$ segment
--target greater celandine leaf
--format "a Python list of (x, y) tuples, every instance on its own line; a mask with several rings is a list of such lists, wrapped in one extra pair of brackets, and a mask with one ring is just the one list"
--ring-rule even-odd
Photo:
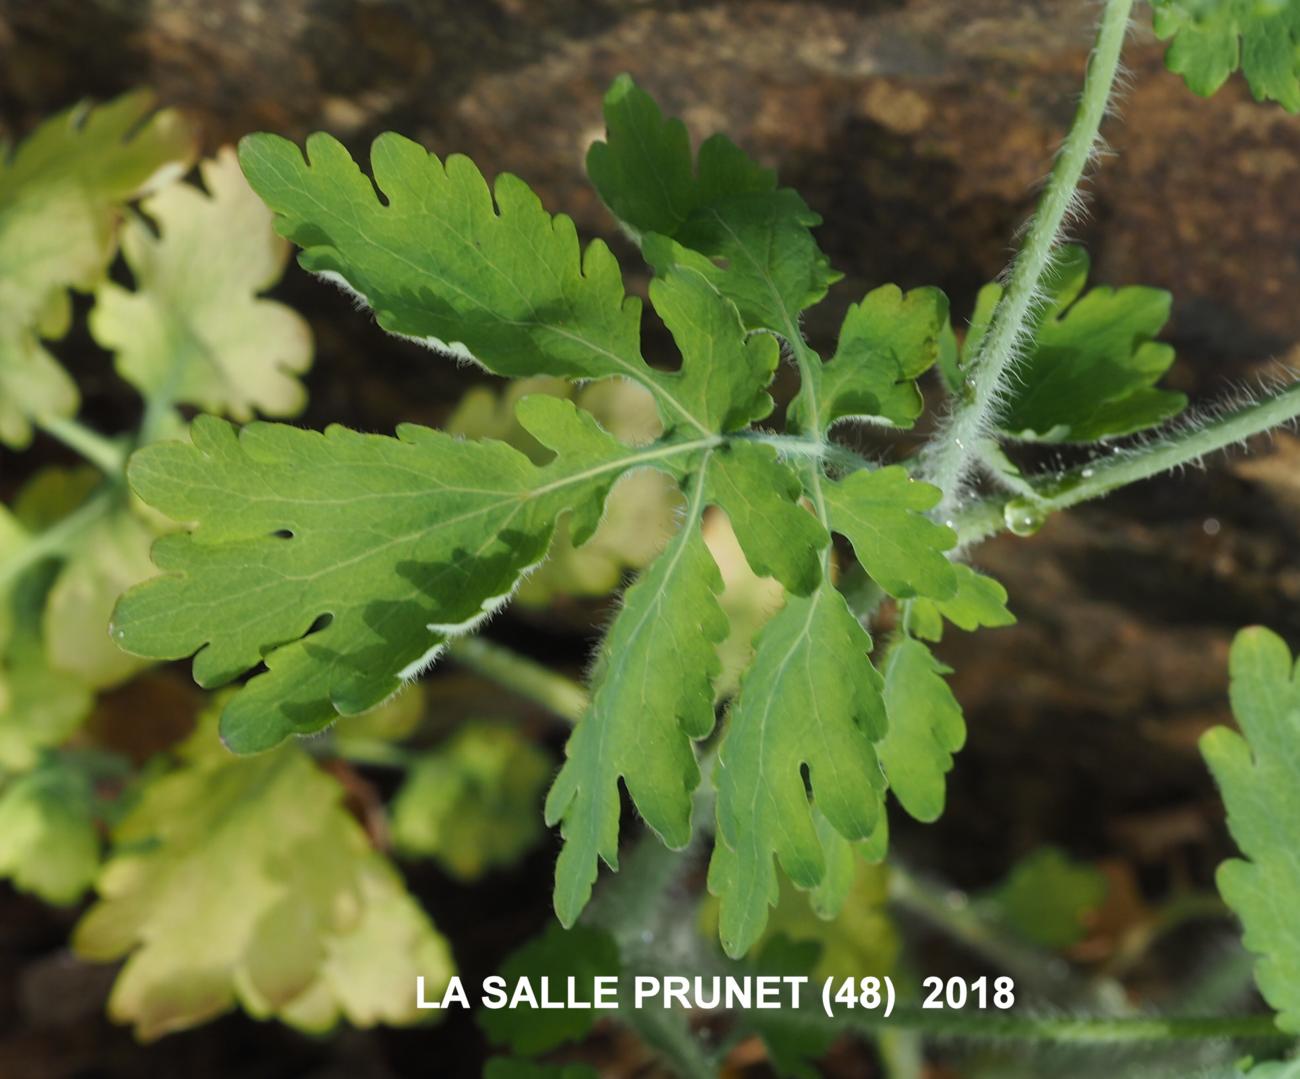
[(827, 582), (809, 597), (792, 596), (759, 635), (754, 660), (742, 680), (719, 755), (716, 777), (718, 837), (709, 871), (709, 888), (720, 900), (719, 932), (725, 950), (732, 956), (744, 955), (758, 939), (780, 892), (773, 856), (794, 883), (805, 890), (817, 887), (826, 875), (826, 861), (805, 783), (804, 768), (818, 810), (839, 834), (851, 840), (867, 839), (877, 826), (885, 783), (873, 746), (885, 733), (886, 719), (881, 678), (867, 658), (872, 642), (837, 590)]
[(1273, 100), (1292, 113), (1300, 111), (1300, 5), (1291, 0), (1152, 0), (1156, 36), (1171, 42), (1166, 54), (1166, 66), (1183, 77), (1190, 90), (1207, 97), (1217, 91), (1234, 71), (1241, 69), (1256, 100)]
[(449, 638), (473, 629), (508, 599), (522, 575), (545, 556), (557, 515), (574, 508), (576, 534), (588, 536), (599, 517), (604, 495), (621, 472), (643, 458), (612, 438), (569, 402), (537, 396), (520, 403), (521, 422), (559, 456), (541, 469), (503, 442), (467, 442), (430, 429), (405, 425), (393, 439), (332, 427), (323, 434), (275, 424), (253, 423), (238, 433), (224, 421), (201, 416), (192, 427), (193, 445), (171, 442), (148, 446), (132, 457), (129, 480), (145, 502), (178, 522), (194, 522), (194, 531), (163, 537), (152, 554), (163, 574), (128, 592), (115, 610), (112, 635), (123, 648), (150, 658), (182, 658), (196, 653), (193, 672), (200, 685), (219, 686), (264, 662), (267, 668), (234, 696), (223, 717), (223, 738), (242, 753), (269, 748), (291, 734), (316, 731), (340, 715), (358, 714), (380, 702), (436, 657)]
[[(1171, 298), (1166, 291), (1140, 286), (1096, 287), (1084, 292), (1090, 261), (1082, 247), (1065, 247), (1042, 286), (1047, 301), (1032, 341), (1018, 365), (998, 422), (1001, 430), (1012, 437), (1050, 441), (1089, 442), (1133, 433), (1159, 424), (1182, 411), (1187, 402), (1185, 395), (1155, 386), (1175, 360), (1173, 347), (1154, 340), (1169, 318)], [(982, 288), (962, 352), (963, 363), (972, 362), (1001, 294), (1001, 285), (991, 284)], [(954, 389), (961, 381), (964, 368), (949, 365), (945, 371)]]
[(115, 231), (122, 203), (158, 188), (183, 173), (192, 159), (194, 138), (180, 114), (173, 110), (155, 111), (155, 99), (147, 92), (135, 92), (95, 108), (84, 103), (50, 118), (9, 155), (0, 146), (0, 442), (20, 449), (31, 441), (33, 419), (67, 416), (75, 411), (78, 399), (75, 385), (41, 342), (63, 336), (71, 318), (67, 289), (91, 289), (103, 276), (115, 251)]
[[(674, 265), (687, 264), (706, 277), (738, 307), (747, 327), (794, 334), (797, 313), (819, 301), (838, 278), (810, 232), (821, 220), (791, 188), (777, 188), (775, 173), (756, 164), (723, 135), (706, 139), (693, 162), (688, 133), (680, 120), (665, 118), (652, 98), (625, 75), (618, 77), (605, 97), (606, 140), (593, 143), (587, 155), (587, 171), (602, 200), (639, 241), (648, 261), (662, 274)], [(695, 260), (684, 256), (684, 251), (704, 256)]]
[(1285, 642), (1269, 630), (1253, 627), (1238, 634), (1230, 654), (1232, 708), (1242, 732), (1216, 726), (1201, 738), (1201, 751), (1220, 788), (1227, 811), (1229, 829), (1244, 858), (1223, 862), (1215, 876), (1220, 893), (1243, 922), (1245, 947), (1256, 955), (1255, 978), (1262, 996), (1277, 1012), (1280, 1029), (1300, 1034), (1300, 925), (1288, 898), (1300, 893), (1300, 862), (1296, 857), (1296, 823), (1300, 818), (1300, 664), (1294, 660)]
[(391, 133), (379, 136), (370, 150), (373, 184), (336, 140), (320, 133), (309, 138), (305, 152), (278, 136), (258, 133), (242, 140), (239, 159), (252, 186), (277, 215), (277, 229), (304, 249), (300, 261), (309, 270), (343, 285), (370, 305), (382, 327), (508, 376), (552, 375), (573, 379), (632, 378), (653, 393), (666, 427), (708, 433), (740, 427), (772, 408), (765, 389), (778, 360), (774, 344), (722, 329), (728, 319), (740, 328), (735, 310), (690, 274), (657, 285), (652, 297), (682, 348), (683, 366), (677, 373), (653, 370), (641, 356), (639, 300), (625, 296), (619, 267), (605, 244), (595, 240), (583, 251), (570, 218), (550, 215), (523, 181), (508, 173), (500, 175), (491, 189), (470, 159), (454, 154), (444, 163), (416, 143)]
[(256, 1018), (275, 1017), (308, 1030), (323, 1031), (343, 1018), (356, 1025), (417, 1022), (415, 976), (424, 975), (429, 995), (440, 993), (453, 969), (448, 949), (388, 862), (372, 848), (360, 826), (343, 807), (343, 788), (294, 745), (251, 759), (234, 758), (218, 744), (211, 716), (183, 748), (181, 766), (148, 782), (131, 810), (113, 830), (115, 849), (97, 883), (100, 898), (74, 930), (73, 947), (85, 959), (124, 962), (109, 999), (109, 1016), (132, 1024), (143, 1041), (196, 1025), (239, 1005)]
[(305, 393), (297, 378), (311, 363), (312, 337), (306, 321), (289, 307), (257, 296), (280, 279), (289, 254), (289, 244), (272, 231), (272, 214), (243, 179), (234, 151), (227, 147), (199, 167), (206, 192), (188, 184), (170, 184), (141, 204), (153, 226), (136, 216), (122, 230), (122, 252), (135, 280), (131, 291), (109, 280), (99, 286), (89, 325), (100, 345), (116, 353), (117, 372), (147, 399), (190, 405), (246, 422), (257, 412), (272, 416), (294, 415), (305, 404)]

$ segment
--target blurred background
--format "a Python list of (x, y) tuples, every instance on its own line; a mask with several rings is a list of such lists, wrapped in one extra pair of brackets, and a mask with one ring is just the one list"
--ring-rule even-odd
[[(846, 305), (881, 282), (942, 287), (961, 327), (980, 285), (998, 273), (1073, 110), (1097, 9), (1078, 0), (852, 0), (796, 1), (476, 0), (0, 0), (0, 134), (11, 141), (73, 101), (147, 85), (198, 122), (206, 154), (250, 131), (333, 132), (360, 158), (376, 133), (397, 129), (439, 153), (466, 152), (488, 174), (515, 171), (584, 233), (614, 243), (631, 290), (643, 293), (647, 278), (582, 175), (585, 147), (601, 133), (600, 95), (625, 70), (700, 137), (721, 129), (779, 173), (825, 220), (819, 242), (845, 276), (807, 322), (813, 345), (829, 346)], [(1052, 520), (1033, 540), (1004, 536), (982, 546), (973, 560), (1007, 585), (1018, 626), (943, 642), (971, 734), (950, 781), (950, 807), (938, 825), (900, 824), (897, 844), (914, 867), (966, 890), (986, 887), (1027, 851), (1052, 842), (1107, 874), (1110, 896), (1075, 958), (1105, 964), (1152, 905), (1183, 887), (1207, 887), (1228, 846), (1217, 796), (1195, 746), (1204, 728), (1226, 720), (1226, 652), (1236, 628), (1261, 622), (1300, 642), (1300, 439), (1281, 433), (1246, 458), (1219, 459)], [(1145, 11), (1127, 53), (1131, 84), (1105, 134), (1113, 150), (1093, 181), (1090, 217), (1074, 233), (1092, 254), (1094, 283), (1155, 285), (1175, 295), (1166, 336), (1180, 356), (1166, 383), (1204, 403), (1300, 357), (1300, 120), (1252, 101), (1239, 78), (1206, 102), (1165, 71)], [(390, 1076), (473, 1073), (482, 1038), (467, 1020), (424, 1031), (345, 1032), (315, 1041), (235, 1015), (143, 1050), (102, 1016), (112, 971), (78, 964), (63, 948), (76, 911), (58, 912), (0, 886), (0, 1076)], [(479, 376), (383, 334), (332, 289), (292, 267), (275, 294), (309, 318), (318, 343), (305, 422), (388, 432), (399, 420), (442, 424)], [(550, 842), (517, 866), (465, 887), (426, 864), (406, 872), (468, 974), (481, 976), (549, 917)], [(491, 635), (577, 676), (607, 613), (599, 601), (566, 601), (557, 607), (517, 611), (493, 624)], [(139, 405), (84, 333), (56, 346), (83, 388), (87, 417), (109, 433), (127, 427)], [(559, 737), (525, 706), (449, 664), (431, 678), (438, 723), (466, 714), (515, 712), (558, 746)], [(1140, 958), (1130, 983), (1156, 1004), (1184, 977), (1185, 942), (1176, 933)], [(0, 493), (9, 495), (32, 470), (68, 455), (41, 439), (26, 455), (0, 454)], [(147, 729), (190, 689), (181, 669), (154, 700), (122, 699), (117, 706)], [(610, 1034), (609, 1074), (638, 1074), (635, 1053)], [(862, 1055), (845, 1048), (842, 1075), (865, 1075)]]

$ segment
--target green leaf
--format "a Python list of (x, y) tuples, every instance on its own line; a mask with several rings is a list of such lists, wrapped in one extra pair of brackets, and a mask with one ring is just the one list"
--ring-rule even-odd
[(93, 815), (93, 792), (85, 773), (52, 761), (9, 782), (0, 793), (0, 876), (10, 877), (17, 888), (34, 894), (50, 904), (75, 903), (92, 883), (100, 862), (100, 842)]
[(875, 748), (891, 790), (904, 809), (917, 820), (930, 823), (942, 815), (945, 799), (945, 778), (953, 763), (952, 756), (965, 742), (966, 731), (961, 709), (942, 676), (947, 671), (920, 641), (904, 638), (891, 647), (884, 665), (884, 697), (888, 723), (887, 733)]
[(1238, 68), (1242, 70), (1257, 101), (1274, 100), (1292, 113), (1300, 111), (1300, 5), (1293, 0), (1152, 0), (1156, 36), (1171, 43), (1166, 54), (1166, 67), (1183, 76), (1187, 86), (1202, 97), (1215, 93)]
[[(571, 977), (580, 992), (589, 993), (596, 976), (618, 976), (620, 966), (618, 949), (614, 939), (602, 930), (582, 927), (565, 930), (553, 924), (542, 935), (529, 941), (509, 956), (499, 968), (509, 994), (519, 980), (526, 979), (536, 991), (545, 977), (562, 992)], [(506, 1045), (514, 1052), (527, 1056), (537, 1055), (584, 1037), (604, 1014), (598, 1009), (534, 1009), (525, 1004), (513, 1009), (478, 1011), (477, 1022), (494, 1045)]]
[[(42, 750), (60, 745), (77, 729), (93, 705), (93, 695), (83, 683), (52, 667), (41, 636), (41, 618), (55, 570), (50, 565), (25, 575), (7, 589), (0, 588), (0, 766), (15, 772), (35, 767)], [(13, 526), (13, 518), (0, 506), (0, 531)], [(0, 535), (0, 558), (3, 554), (6, 540)]]
[(1006, 607), (1007, 595), (1005, 588), (994, 579), (981, 574), (964, 564), (956, 563), (953, 567), (957, 583), (956, 593), (946, 599), (919, 598), (911, 600), (907, 616), (909, 629), (915, 636), (932, 641), (941, 641), (944, 618), (960, 629), (968, 632), (981, 628), (996, 628), (1012, 625), (1017, 620)]
[(136, 92), (94, 109), (83, 103), (46, 121), (10, 155), (0, 145), (0, 441), (20, 449), (31, 441), (33, 419), (71, 415), (78, 405), (75, 385), (40, 341), (63, 336), (69, 324), (68, 288), (90, 289), (102, 278), (113, 255), (115, 229), (121, 203), (157, 188), (184, 172), (191, 158), (194, 141), (180, 114), (172, 110), (154, 112), (155, 101), (148, 92)]
[(902, 466), (892, 466), (872, 471), (860, 470), (837, 482), (823, 484), (832, 529), (848, 538), (862, 567), (887, 593), (901, 599), (922, 596), (944, 599), (954, 596), (957, 589), (956, 571), (943, 552), (956, 545), (956, 535), (951, 528), (931, 522), (923, 513), (936, 505), (942, 494), (933, 486), (913, 480)]
[[(716, 135), (701, 144), (697, 161), (692, 161), (688, 134), (680, 120), (665, 118), (651, 97), (624, 75), (615, 80), (604, 101), (607, 140), (594, 143), (588, 151), (587, 171), (602, 200), (641, 243), (647, 258), (661, 274), (674, 265), (688, 266), (705, 276), (739, 308), (746, 327), (795, 334), (797, 313), (820, 300), (838, 277), (809, 231), (821, 221), (792, 189), (777, 189), (775, 174), (757, 165), (724, 136)], [(703, 260), (688, 258), (681, 249), (704, 256)]]
[(681, 426), (703, 434), (741, 425), (772, 407), (764, 389), (777, 361), (771, 342), (744, 340), (734, 309), (693, 273), (659, 284), (651, 295), (677, 338), (684, 358), (680, 372), (661, 372), (648, 367), (640, 353), (640, 301), (625, 296), (618, 266), (605, 244), (595, 240), (582, 252), (570, 218), (550, 215), (523, 181), (507, 173), (498, 177), (491, 191), (472, 161), (454, 154), (444, 163), (415, 143), (389, 132), (372, 145), (373, 184), (336, 140), (320, 133), (307, 140), (308, 162), (295, 144), (269, 134), (250, 135), (241, 142), (240, 159), (251, 185), (277, 215), (277, 229), (303, 248), (301, 264), (365, 299), (383, 328), (463, 358), (473, 358), (490, 371), (507, 376), (556, 375), (572, 379), (632, 378), (653, 393), (667, 429)]
[(458, 879), (473, 882), (490, 869), (511, 864), (539, 841), (543, 833), (540, 812), (543, 792), (552, 775), (549, 756), (511, 728), (484, 723), (461, 726), (443, 746), (422, 756), (411, 770), (392, 804), (392, 830), (395, 847), (401, 855), (432, 857)]
[[(601, 522), (593, 536), (580, 547), (573, 544), (566, 518), (558, 524), (548, 559), (520, 585), (517, 602), (526, 606), (544, 606), (559, 596), (604, 596), (618, 589), (627, 570), (641, 570), (655, 558), (676, 529), (681, 493), (669, 477), (657, 471), (643, 470), (623, 477), (610, 493)], [(621, 440), (635, 445), (655, 439), (662, 431), (652, 396), (637, 384), (624, 380), (606, 380), (579, 387), (560, 379), (540, 376), (508, 383), (499, 393), (486, 386), (476, 386), (466, 393), (444, 425), (449, 433), (474, 438), (498, 438), (525, 452), (537, 464), (551, 455), (517, 423), (515, 407), (519, 399), (535, 392), (572, 400), (579, 408), (592, 414), (605, 429)]]
[(73, 947), (85, 958), (102, 961), (126, 959), (109, 998), (110, 1017), (131, 1024), (144, 1041), (202, 1023), (238, 1005), (257, 1018), (275, 1017), (309, 1030), (325, 1030), (342, 1017), (355, 1025), (416, 1022), (415, 976), (423, 974), (433, 997), (453, 972), (448, 950), (386, 860), (372, 849), (362, 829), (342, 806), (343, 789), (294, 745), (251, 759), (232, 758), (217, 742), (213, 723), (207, 718), (184, 748), (180, 767), (149, 782), (114, 833), (115, 850), (98, 880), (99, 900), (74, 930)]
[(709, 871), (709, 890), (721, 899), (719, 930), (724, 949), (732, 956), (744, 955), (759, 938), (780, 889), (773, 856), (797, 887), (812, 889), (822, 882), (828, 868), (804, 776), (805, 767), (815, 807), (840, 836), (854, 841), (868, 838), (877, 827), (885, 782), (872, 744), (883, 736), (886, 724), (881, 678), (867, 658), (872, 642), (839, 593), (827, 582), (808, 598), (793, 596), (759, 635), (754, 661), (742, 679), (738, 697), (731, 710), (716, 773), (718, 837)]
[(772, 447), (757, 443), (734, 441), (714, 452), (708, 473), (707, 500), (725, 511), (752, 570), (760, 576), (774, 577), (797, 595), (809, 595), (822, 580), (820, 553), (829, 542), (829, 536), (817, 519), (798, 504), (803, 492), (797, 475), (778, 460)]
[(1243, 922), (1245, 946), (1256, 955), (1255, 976), (1260, 992), (1278, 1014), (1278, 1027), (1290, 1033), (1300, 1033), (1300, 926), (1288, 899), (1300, 893), (1300, 861), (1296, 859), (1295, 822), (1300, 819), (1300, 665), (1294, 662), (1284, 640), (1264, 628), (1242, 630), (1234, 643), (1230, 658), (1232, 707), (1242, 733), (1218, 726), (1202, 736), (1201, 750), (1220, 788), (1227, 811), (1229, 829), (1244, 858), (1223, 862), (1215, 878), (1221, 895)]
[(206, 193), (188, 184), (172, 184), (145, 200), (142, 208), (153, 224), (134, 216), (123, 229), (121, 248), (134, 277), (134, 292), (108, 280), (99, 286), (90, 320), (91, 332), (102, 347), (115, 352), (118, 373), (151, 401), (192, 405), (246, 422), (257, 411), (278, 416), (296, 414), (306, 400), (297, 376), (310, 365), (312, 334), (305, 320), (286, 305), (259, 298), (257, 294), (279, 282), (290, 247), (272, 231), (272, 215), (244, 181), (233, 151), (227, 148), (200, 166)]
[[(948, 302), (941, 290), (921, 287), (904, 293), (895, 285), (886, 285), (872, 291), (859, 303), (851, 306), (841, 327), (837, 349), (829, 363), (811, 369), (814, 385), (802, 387), (789, 408), (793, 425), (802, 430), (824, 430), (841, 419), (852, 418), (883, 420), (898, 427), (910, 427), (922, 412), (923, 401), (915, 380), (937, 362), (941, 335), (948, 324)], [(816, 400), (817, 416), (809, 415)]]
[(980, 897), (976, 902), (986, 917), (1004, 925), (1014, 933), (1034, 945), (1054, 950), (1063, 950), (1079, 942), (1086, 934), (1085, 918), (1104, 903), (1108, 888), (1107, 877), (1092, 865), (1073, 861), (1059, 849), (1049, 846), (1037, 849), (1016, 864), (1003, 882)]
[[(1019, 364), (998, 426), (1013, 437), (1055, 441), (1088, 442), (1132, 433), (1159, 424), (1180, 412), (1186, 405), (1186, 396), (1155, 387), (1174, 361), (1173, 347), (1153, 340), (1168, 320), (1172, 297), (1165, 291), (1135, 285), (1118, 289), (1102, 286), (1083, 292), (1089, 269), (1089, 257), (1081, 247), (1066, 247), (1043, 286), (1046, 303), (1032, 343)], [(972, 362), (1002, 289), (993, 283), (982, 289), (962, 353), (964, 364)]]
[(222, 720), (223, 738), (241, 753), (269, 748), (291, 734), (319, 730), (339, 715), (355, 715), (380, 702), (436, 657), (450, 637), (470, 631), (507, 600), (522, 575), (545, 556), (556, 517), (573, 508), (576, 538), (590, 536), (609, 486), (626, 468), (690, 456), (693, 444), (633, 450), (615, 441), (569, 403), (538, 396), (520, 403), (521, 422), (560, 456), (541, 469), (503, 443), (463, 441), (430, 429), (404, 425), (396, 438), (362, 435), (335, 426), (322, 434), (274, 424), (253, 423), (238, 434), (224, 421), (201, 416), (192, 427), (193, 445), (160, 442), (134, 455), (128, 476), (144, 501), (178, 522), (197, 522), (192, 532), (166, 536), (154, 546), (154, 560), (165, 575), (139, 585), (121, 600), (112, 620), (115, 639), (127, 650), (153, 659), (194, 657), (194, 677), (201, 686), (220, 686), (264, 662), (267, 667), (234, 696)]
[(568, 740), (565, 763), (546, 799), (546, 824), (561, 824), (565, 843), (556, 869), (555, 906), (561, 924), (572, 925), (590, 897), (599, 857), (612, 868), (617, 869), (621, 777), (644, 820), (670, 848), (683, 848), (690, 839), (691, 794), (700, 780), (692, 742), (709, 735), (714, 723), (712, 680), (719, 669), (715, 646), (727, 635), (727, 620), (716, 600), (723, 583), (700, 534), (708, 465), (694, 483), (683, 528), (630, 589), (601, 649), (594, 676), (591, 706)]

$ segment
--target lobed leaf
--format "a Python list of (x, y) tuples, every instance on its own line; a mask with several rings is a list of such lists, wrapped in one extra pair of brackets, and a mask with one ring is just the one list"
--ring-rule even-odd
[(99, 899), (75, 928), (72, 946), (83, 957), (104, 962), (126, 959), (109, 998), (110, 1017), (133, 1025), (143, 1041), (204, 1022), (238, 1005), (257, 1018), (275, 1017), (313, 1032), (328, 1029), (341, 1017), (360, 1026), (417, 1021), (414, 976), (424, 975), (434, 996), (453, 971), (448, 949), (385, 859), (371, 848), (362, 829), (342, 806), (343, 789), (293, 745), (254, 759), (234, 759), (217, 744), (212, 723), (205, 720), (185, 748), (182, 766), (149, 782), (132, 809), (114, 830), (115, 850), (98, 881)]
[(944, 619), (966, 632), (981, 628), (997, 628), (1014, 624), (1016, 619), (1006, 607), (1007, 595), (1005, 588), (993, 578), (981, 574), (963, 563), (953, 563), (957, 591), (946, 599), (917, 598), (910, 601), (906, 616), (908, 626), (913, 635), (929, 641), (941, 641)]
[(709, 735), (714, 723), (712, 681), (718, 670), (716, 647), (725, 637), (729, 626), (716, 598), (723, 584), (700, 533), (706, 482), (704, 475), (695, 479), (683, 527), (656, 561), (632, 585), (601, 649), (593, 678), (592, 703), (567, 742), (565, 763), (546, 799), (546, 824), (561, 824), (564, 844), (556, 869), (555, 908), (562, 925), (571, 926), (588, 901), (597, 871), (597, 856), (615, 870), (618, 864), (619, 780), (623, 781), (645, 821), (670, 848), (683, 848), (690, 839), (691, 794), (700, 780), (692, 742)]
[(304, 319), (287, 306), (257, 296), (280, 280), (290, 247), (271, 230), (272, 215), (244, 181), (233, 151), (227, 148), (200, 166), (206, 193), (188, 184), (173, 184), (146, 199), (142, 207), (153, 225), (138, 217), (129, 220), (122, 232), (123, 255), (134, 277), (134, 291), (107, 280), (99, 286), (88, 324), (98, 344), (116, 353), (117, 372), (147, 399), (189, 405), (247, 422), (256, 411), (279, 417), (300, 412), (306, 395), (297, 378), (311, 363), (312, 335)]
[(885, 782), (872, 745), (885, 734), (886, 721), (881, 679), (867, 657), (872, 642), (838, 591), (827, 582), (809, 597), (791, 596), (758, 637), (754, 661), (742, 679), (719, 754), (716, 777), (718, 837), (709, 871), (709, 890), (720, 898), (719, 933), (728, 955), (743, 956), (758, 939), (780, 892), (773, 856), (795, 884), (807, 890), (821, 884), (827, 865), (811, 803), (840, 836), (850, 840), (868, 839), (878, 825)]
[(534, 435), (560, 455), (542, 468), (503, 443), (462, 441), (424, 427), (402, 426), (396, 438), (362, 435), (335, 426), (322, 434), (279, 425), (254, 423), (238, 434), (224, 421), (201, 416), (192, 427), (193, 444), (159, 443), (137, 452), (129, 468), (130, 483), (148, 504), (194, 531), (165, 537), (154, 547), (154, 560), (164, 574), (129, 591), (114, 612), (113, 635), (122, 648), (148, 658), (177, 659), (195, 654), (194, 676), (201, 686), (219, 686), (264, 663), (267, 667), (234, 696), (222, 719), (223, 738), (241, 753), (267, 749), (291, 734), (317, 731), (339, 715), (354, 715), (380, 702), (439, 653), (449, 638), (472, 629), (506, 601), (522, 576), (545, 556), (556, 518), (571, 509), (578, 539), (591, 535), (608, 488), (627, 467), (689, 456), (692, 445), (635, 451), (617, 442), (569, 403), (537, 396), (520, 404), (521, 419)]
[(918, 821), (931, 822), (942, 816), (945, 799), (945, 777), (953, 764), (952, 755), (965, 744), (966, 731), (961, 709), (942, 675), (947, 671), (922, 642), (904, 637), (891, 648), (885, 660), (883, 694), (889, 723), (885, 734), (875, 747), (889, 786), (903, 808)]
[[(1172, 297), (1162, 290), (1136, 286), (1114, 289), (1102, 286), (1084, 292), (1090, 261), (1081, 247), (1067, 247), (1042, 286), (1047, 299), (1032, 344), (1023, 357), (998, 423), (1002, 431), (1014, 437), (1054, 441), (1086, 442), (1128, 434), (1154, 426), (1183, 411), (1187, 397), (1155, 386), (1174, 361), (1173, 347), (1153, 340), (1168, 320)], [(982, 288), (961, 356), (967, 364), (975, 356), (993, 310), (1001, 294), (1001, 285), (991, 284)], [(960, 366), (947, 366), (948, 382), (955, 388), (964, 376)]]
[(1243, 921), (1245, 947), (1256, 955), (1255, 978), (1261, 994), (1278, 1013), (1278, 1027), (1290, 1033), (1300, 1032), (1300, 926), (1287, 899), (1300, 893), (1300, 861), (1296, 859), (1295, 822), (1300, 819), (1300, 667), (1281, 638), (1262, 627), (1243, 630), (1234, 641), (1230, 657), (1232, 706), (1242, 733), (1218, 726), (1203, 735), (1200, 748), (1219, 786), (1227, 810), (1229, 830), (1244, 858), (1223, 862), (1215, 878), (1221, 895)]
[(861, 302), (850, 307), (841, 327), (835, 356), (825, 364), (811, 367), (812, 386), (802, 385), (788, 412), (796, 429), (820, 431), (845, 418), (883, 420), (898, 427), (910, 427), (922, 412), (923, 401), (915, 380), (938, 361), (941, 334), (948, 325), (948, 301), (944, 294), (936, 288), (920, 288), (904, 293), (895, 285), (886, 285), (871, 291)]
[(912, 479), (902, 466), (891, 466), (873, 471), (859, 470), (837, 482), (826, 482), (824, 489), (832, 529), (848, 538), (862, 567), (889, 594), (901, 599), (923, 596), (946, 600), (957, 592), (956, 570), (943, 553), (956, 545), (956, 534), (949, 527), (931, 522), (923, 513), (937, 505), (941, 495), (937, 488)]
[(523, 181), (507, 173), (498, 177), (491, 190), (470, 159), (454, 154), (444, 163), (412, 141), (389, 132), (375, 140), (371, 152), (373, 184), (336, 140), (320, 133), (307, 139), (307, 159), (295, 144), (270, 134), (249, 135), (241, 143), (240, 160), (251, 185), (276, 214), (279, 231), (304, 249), (300, 260), (307, 269), (339, 283), (368, 303), (385, 329), (479, 363), (494, 373), (514, 377), (544, 374), (574, 379), (630, 377), (655, 395), (665, 426), (708, 433), (740, 426), (772, 407), (764, 390), (777, 361), (771, 342), (743, 340), (735, 311), (693, 274), (660, 284), (652, 295), (679, 342), (684, 358), (680, 372), (661, 372), (647, 366), (640, 352), (640, 301), (625, 296), (619, 266), (605, 244), (596, 240), (581, 252), (573, 222), (564, 215), (551, 216)]
[[(587, 172), (602, 199), (624, 226), (638, 239), (649, 262), (662, 274), (677, 264), (692, 266), (736, 304), (747, 327), (795, 335), (798, 312), (818, 302), (841, 275), (832, 270), (809, 230), (821, 222), (794, 190), (777, 187), (774, 173), (757, 165), (725, 137), (717, 134), (704, 142), (693, 162), (688, 134), (680, 120), (665, 118), (651, 97), (625, 75), (618, 77), (605, 96), (606, 140), (594, 143), (588, 151)], [(693, 259), (683, 251), (705, 256)]]
[(1235, 70), (1241, 69), (1256, 100), (1273, 100), (1292, 113), (1300, 111), (1300, 4), (1292, 0), (1151, 0), (1157, 37), (1171, 42), (1166, 54), (1167, 69), (1182, 75), (1188, 87), (1203, 97), (1215, 93)]
[(137, 91), (95, 108), (84, 103), (48, 119), (10, 155), (0, 146), (0, 442), (20, 449), (31, 441), (33, 419), (71, 415), (77, 408), (76, 386), (41, 342), (65, 334), (71, 317), (67, 289), (90, 289), (103, 277), (114, 253), (114, 234), (121, 203), (156, 189), (183, 172), (192, 158), (194, 139), (179, 113), (171, 110), (156, 111), (152, 94)]

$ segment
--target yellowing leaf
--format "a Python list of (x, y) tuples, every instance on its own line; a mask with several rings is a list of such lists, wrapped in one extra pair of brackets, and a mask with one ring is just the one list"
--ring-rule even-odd
[(41, 338), (57, 338), (67, 330), (68, 314), (67, 288), (91, 289), (103, 275), (114, 252), (114, 235), (121, 204), (182, 173), (192, 157), (192, 136), (178, 113), (169, 110), (153, 113), (154, 98), (138, 91), (96, 108), (81, 104), (44, 122), (12, 155), (0, 155), (0, 441), (19, 448), (31, 441), (31, 419), (70, 415), (77, 406), (76, 387), (41, 343)]
[(0, 792), (0, 876), (10, 877), (17, 888), (33, 893), (51, 904), (69, 904), (78, 900), (91, 883), (99, 866), (100, 842), (93, 816), (93, 800), (90, 786), (84, 774), (51, 762), (10, 781)]
[(410, 771), (392, 806), (392, 829), (395, 846), (402, 855), (432, 857), (456, 877), (470, 882), (491, 869), (512, 863), (540, 840), (543, 833), (540, 811), (543, 792), (552, 774), (551, 762), (547, 754), (507, 726), (479, 723), (460, 727), (445, 744), (423, 755)]
[(297, 377), (309, 366), (312, 350), (311, 332), (304, 319), (285, 305), (257, 297), (280, 279), (290, 246), (272, 231), (272, 214), (244, 181), (234, 151), (227, 148), (200, 166), (207, 194), (188, 184), (172, 184), (145, 200), (142, 207), (155, 227), (138, 218), (129, 221), (122, 234), (123, 255), (134, 276), (134, 291), (108, 281), (99, 286), (90, 320), (91, 331), (101, 346), (116, 352), (117, 372), (150, 400), (189, 404), (245, 422), (257, 411), (274, 417), (296, 414), (306, 399)]
[(232, 757), (218, 745), (210, 716), (186, 745), (182, 765), (146, 785), (134, 807), (114, 830), (115, 849), (97, 883), (100, 899), (77, 926), (72, 944), (83, 957), (104, 961), (126, 960), (110, 995), (109, 1012), (116, 1021), (132, 1023), (145, 1041), (202, 1023), (238, 1005), (256, 1017), (275, 1017), (311, 1029), (323, 1029), (342, 1014), (357, 1024), (415, 1022), (414, 974), (425, 975), (430, 994), (440, 991), (452, 971), (447, 949), (382, 856), (373, 850), (361, 828), (342, 807), (342, 787), (314, 766), (307, 754), (291, 746), (249, 760)]

